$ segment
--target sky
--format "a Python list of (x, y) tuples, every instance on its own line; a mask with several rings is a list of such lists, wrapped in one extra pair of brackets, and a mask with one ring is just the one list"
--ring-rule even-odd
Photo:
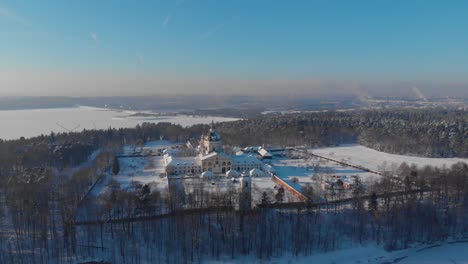
[(468, 92), (468, 14), (468, 1), (456, 0), (445, 1), (435, 0), (297, 0), (293, 1), (275, 0), (154, 0), (150, 1), (118, 0), (86, 0), (74, 1), (52, 0), (0, 0), (0, 96), (21, 95), (110, 96), (174, 94), (227, 94), (302, 93), (306, 94), (347, 93), (364, 89), (390, 93), (393, 87), (410, 90), (416, 85), (420, 91), (452, 91), (456, 93)]

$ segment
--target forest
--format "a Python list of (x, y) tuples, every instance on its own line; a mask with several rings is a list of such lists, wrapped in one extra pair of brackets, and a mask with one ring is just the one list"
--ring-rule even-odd
[(299, 113), (279, 115), (270, 115), (233, 122), (227, 122), (218, 125), (218, 130), (224, 135), (227, 143), (234, 145), (282, 145), (293, 146), (302, 145), (315, 147), (326, 146), (348, 143), (358, 143), (377, 150), (390, 153), (432, 157), (468, 157), (468, 114), (464, 111), (436, 109), (428, 110), (362, 110), (341, 112)]
[[(102, 261), (108, 263), (201, 263), (207, 260), (233, 260), (244, 257), (267, 260), (283, 256), (304, 256), (372, 243), (379, 245), (388, 250), (403, 249), (415, 244), (429, 244), (447, 239), (464, 240), (468, 235), (468, 168), (466, 164), (459, 163), (443, 169), (429, 167), (419, 168), (402, 164), (399, 169), (399, 179), (388, 179), (369, 187), (372, 191), (381, 194), (380, 198), (364, 198), (359, 191), (355, 192), (351, 202), (340, 204), (323, 204), (319, 207), (313, 205), (294, 208), (265, 207), (236, 211), (223, 198), (236, 194), (201, 194), (208, 203), (208, 208), (179, 210), (172, 209), (171, 201), (163, 198), (156, 192), (149, 195), (144, 186), (139, 192), (120, 191), (101, 198), (106, 210), (97, 212), (90, 206), (86, 213), (90, 215), (113, 215), (102, 221), (74, 222), (74, 209), (79, 201), (79, 196), (71, 185), (64, 184), (54, 192), (47, 191), (51, 178), (47, 171), (24, 172), (26, 180), (11, 183), (4, 195), (3, 213), (0, 220), (11, 223), (12, 229), (0, 232), (0, 263), (73, 263), (89, 261)], [(401, 190), (408, 191), (396, 197), (390, 194)], [(264, 203), (275, 203), (267, 199)], [(128, 217), (136, 214), (137, 218)], [(5, 218), (11, 217), (11, 222)]]

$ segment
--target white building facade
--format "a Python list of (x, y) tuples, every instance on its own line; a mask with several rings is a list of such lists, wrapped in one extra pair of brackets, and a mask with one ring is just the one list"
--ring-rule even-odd
[(202, 137), (199, 148), (199, 155), (195, 157), (177, 157), (170, 155), (165, 155), (164, 160), (166, 168), (166, 173), (169, 175), (189, 174), (198, 175), (209, 170), (214, 175), (224, 175), (229, 171), (236, 171), (239, 175), (243, 172), (248, 172), (253, 169), (262, 169), (264, 164), (253, 154), (228, 155), (223, 152), (223, 147), (220, 135), (211, 127), (208, 133)]

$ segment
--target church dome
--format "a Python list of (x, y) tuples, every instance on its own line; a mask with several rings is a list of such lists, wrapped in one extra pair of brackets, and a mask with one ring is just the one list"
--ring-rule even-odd
[(210, 129), (209, 133), (205, 136), (205, 140), (210, 141), (221, 141), (221, 137), (217, 132), (212, 129)]

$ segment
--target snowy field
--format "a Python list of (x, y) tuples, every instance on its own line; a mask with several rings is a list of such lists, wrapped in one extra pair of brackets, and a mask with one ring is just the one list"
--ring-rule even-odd
[[(345, 166), (329, 161), (322, 159), (290, 159), (282, 158), (280, 159), (275, 159), (273, 164), (278, 175), (278, 176), (284, 180), (292, 180), (292, 178), (296, 177), (302, 182), (310, 182), (314, 181), (311, 179), (314, 174), (329, 174), (341, 176), (346, 176), (357, 175), (364, 181), (374, 180), (375, 179), (380, 178), (380, 176), (372, 173), (350, 167)], [(318, 162), (320, 167), (316, 172), (312, 167)]]
[(354, 181), (353, 176), (358, 176), (363, 183), (368, 184), (380, 180), (382, 176), (376, 174), (346, 166), (341, 165), (337, 163), (323, 159), (313, 157), (313, 158), (290, 159), (288, 158), (273, 158), (273, 165), (277, 175), (279, 177), (297, 191), (302, 192), (303, 187), (310, 184), (316, 193), (322, 189), (321, 184), (332, 176), (344, 176), (350, 181)]
[(387, 167), (391, 167), (392, 163), (398, 166), (405, 161), (409, 165), (414, 164), (420, 167), (428, 165), (440, 167), (446, 166), (448, 167), (458, 162), (463, 162), (468, 163), (468, 159), (454, 158), (430, 158), (410, 156), (390, 154), (378, 151), (359, 145), (344, 145), (344, 146), (324, 148), (310, 149), (309, 151), (313, 153), (353, 164), (358, 165), (375, 170), (380, 170), (385, 162)]
[[(165, 174), (165, 170), (164, 161), (162, 156), (143, 156), (139, 157), (120, 157), (119, 159), (120, 171), (118, 175), (111, 177), (119, 183), (122, 189), (131, 189), (133, 183), (146, 184), (150, 184), (151, 188), (156, 188), (160, 191), (167, 191), (168, 185), (167, 177), (161, 177), (160, 175)], [(162, 149), (180, 146), (180, 143), (175, 143), (165, 140), (160, 140), (147, 142), (141, 147), (136, 147), (133, 145), (125, 145), (122, 154), (125, 155), (131, 155), (136, 153), (134, 152), (143, 153), (151, 153), (155, 154)]]
[[(213, 193), (227, 193), (230, 191), (236, 192), (235, 197), (240, 190), (240, 182), (238, 178), (234, 183), (231, 178), (223, 177), (214, 177), (211, 179), (203, 179), (196, 177), (182, 177), (179, 179), (170, 179), (172, 185), (176, 180), (183, 184), (183, 187), (186, 194), (193, 193), (198, 189), (203, 189), (203, 191)], [(275, 197), (276, 191), (275, 187), (277, 184), (268, 176), (263, 177), (255, 177), (251, 178), (252, 185), (251, 192), (253, 205), (261, 203), (263, 193), (265, 192), (270, 202), (275, 202)], [(293, 195), (290, 192), (286, 191), (284, 197), (283, 202), (298, 202), (299, 200)]]
[(464, 264), (468, 263), (468, 243), (457, 243), (455, 244), (445, 244), (431, 248), (430, 246), (401, 250), (392, 252), (388, 252), (379, 247), (371, 246), (334, 251), (329, 253), (314, 255), (308, 257), (290, 258), (286, 258), (278, 259), (277, 263), (333, 263), (337, 264), (346, 263), (370, 263), (374, 264), (387, 263), (412, 264)]
[[(276, 202), (274, 197), (277, 192), (275, 187), (280, 187), (268, 176), (263, 177), (256, 177), (252, 178), (252, 199), (255, 204), (261, 204), (263, 192), (266, 192), (270, 202)], [(299, 202), (299, 199), (288, 191), (285, 191), (284, 199), (283, 202)]]
[(179, 147), (183, 144), (181, 143), (177, 143), (171, 142), (167, 140), (158, 140), (154, 141), (151, 141), (147, 142), (142, 146), (141, 147), (134, 145), (128, 145), (130, 144), (124, 145), (121, 155), (145, 154), (158, 154), (160, 150), (174, 148)]
[(288, 263), (307, 264), (312, 263), (335, 264), (357, 264), (361, 263), (376, 264), (388, 263), (411, 264), (468, 264), (468, 242), (463, 243), (452, 243), (454, 244), (445, 243), (440, 245), (424, 246), (390, 252), (386, 251), (380, 247), (372, 245), (354, 248), (338, 250), (325, 253), (320, 253), (308, 256), (274, 258), (269, 260), (262, 261), (247, 257), (234, 260), (227, 259), (222, 261), (208, 261), (207, 263), (215, 264), (222, 263)]
[(132, 189), (132, 182), (136, 182), (142, 184), (156, 184), (157, 188), (161, 191), (167, 189), (167, 181), (166, 177), (160, 177), (160, 174), (164, 173), (164, 162), (162, 157), (154, 156), (156, 157), (151, 156), (149, 157), (131, 157), (119, 158), (120, 170), (119, 174), (113, 177), (113, 179), (119, 182), (122, 189)]

